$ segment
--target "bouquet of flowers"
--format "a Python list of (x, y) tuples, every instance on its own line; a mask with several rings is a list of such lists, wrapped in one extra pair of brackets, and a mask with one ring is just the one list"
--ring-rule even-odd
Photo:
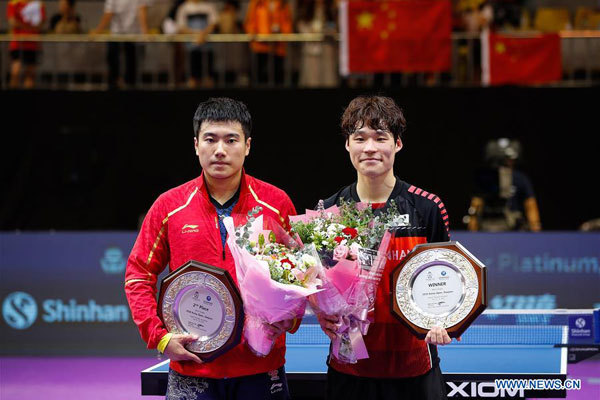
[(394, 203), (387, 210), (376, 217), (370, 205), (362, 203), (343, 202), (340, 206), (334, 206), (324, 210), (321, 202), (318, 211), (307, 210), (305, 215), (291, 217), (292, 231), (304, 245), (313, 244), (322, 261), (319, 276), (322, 290), (310, 296), (311, 305), (316, 312), (340, 317), (338, 334), (332, 345), (332, 354), (341, 362), (354, 363), (369, 356), (362, 337), (367, 334), (370, 321), (367, 314), (374, 309), (376, 291), (386, 262), (386, 252), (390, 238), (389, 229), (401, 224), (401, 218)]
[(232, 217), (225, 218), (224, 223), (229, 233), (227, 242), (235, 261), (236, 273), (246, 315), (244, 335), (250, 348), (258, 355), (265, 356), (269, 353), (274, 343), (268, 338), (264, 324), (303, 317), (308, 295), (318, 292), (318, 256), (310, 254), (308, 250), (301, 249), (299, 244), (279, 225), (275, 223), (268, 224), (272, 230), (265, 230), (265, 222), (263, 216), (255, 217), (261, 210), (260, 206), (250, 211), (246, 224), (235, 228)]

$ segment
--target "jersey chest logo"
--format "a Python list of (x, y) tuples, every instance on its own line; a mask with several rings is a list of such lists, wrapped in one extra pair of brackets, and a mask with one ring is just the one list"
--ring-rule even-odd
[(183, 234), (194, 233), (198, 233), (199, 231), (199, 225), (191, 224), (184, 224), (181, 230), (182, 235)]
[(404, 227), (411, 226), (409, 218), (409, 214), (402, 214), (395, 217), (391, 225), (394, 227)]

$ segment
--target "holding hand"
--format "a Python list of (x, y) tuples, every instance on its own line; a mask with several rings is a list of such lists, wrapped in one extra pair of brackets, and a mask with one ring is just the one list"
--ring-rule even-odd
[(273, 341), (279, 337), (279, 336), (292, 328), (294, 323), (294, 319), (287, 319), (289, 320), (284, 320), (276, 322), (272, 324), (264, 323), (267, 333), (267, 338)]
[(197, 336), (191, 335), (173, 334), (166, 347), (164, 353), (170, 360), (175, 361), (193, 361), (197, 363), (203, 363), (203, 361), (196, 355), (188, 351), (183, 345), (193, 342), (199, 338)]
[[(429, 331), (424, 339), (426, 343), (436, 345), (445, 345), (451, 343), (452, 340), (447, 333), (446, 329), (436, 326), (435, 326)], [(458, 336), (457, 340), (459, 341), (462, 339)]]
[(321, 314), (317, 314), (317, 318), (321, 327), (324, 332), (332, 341), (336, 338), (337, 334), (338, 324), (340, 320), (339, 316), (333, 315)]

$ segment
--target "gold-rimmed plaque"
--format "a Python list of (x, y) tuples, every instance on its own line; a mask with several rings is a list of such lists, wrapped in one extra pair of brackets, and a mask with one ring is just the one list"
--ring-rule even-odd
[(240, 343), (244, 318), (243, 306), (241, 296), (230, 274), (225, 270), (199, 262), (191, 260), (169, 274), (161, 282), (158, 313), (166, 328), (169, 332), (182, 334), (192, 334), (199, 336), (197, 340), (186, 345), (189, 351), (197, 354), (199, 358), (206, 362), (213, 360)]
[(487, 305), (486, 272), (485, 265), (464, 248), (459, 242), (450, 242), (430, 243), (417, 245), (393, 271), (391, 275), (392, 295), (392, 313), (418, 337), (423, 339), (432, 327), (437, 326), (445, 328), (451, 338), (460, 336), (477, 316), (483, 312)]

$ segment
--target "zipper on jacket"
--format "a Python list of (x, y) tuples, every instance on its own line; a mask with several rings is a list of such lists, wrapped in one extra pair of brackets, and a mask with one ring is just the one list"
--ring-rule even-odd
[(221, 241), (222, 247), (222, 260), (226, 260), (226, 257), (225, 244), (222, 242), (220, 229), (219, 222), (220, 215), (217, 212), (217, 216), (215, 217), (215, 221), (216, 229), (218, 230), (219, 234), (219, 240)]

